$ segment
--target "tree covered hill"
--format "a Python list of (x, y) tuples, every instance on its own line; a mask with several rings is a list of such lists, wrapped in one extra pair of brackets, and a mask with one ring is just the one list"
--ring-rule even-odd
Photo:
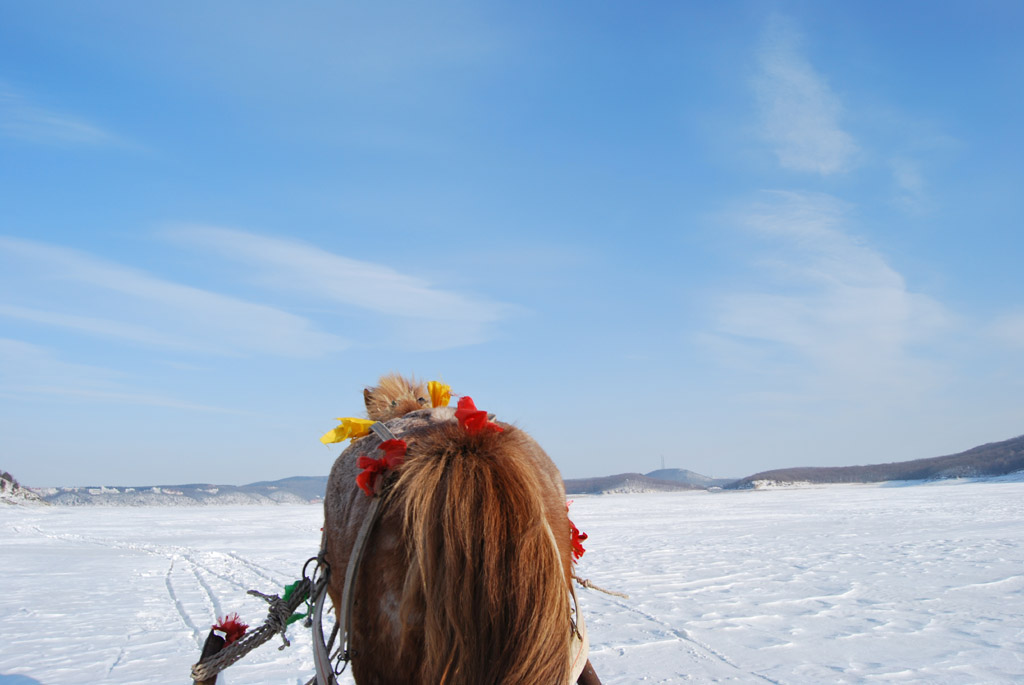
[(1019, 436), (1008, 440), (982, 445), (957, 454), (901, 462), (845, 467), (800, 467), (772, 470), (758, 473), (739, 480), (727, 487), (736, 489), (753, 488), (758, 481), (771, 481), (781, 483), (803, 482), (816, 483), (855, 483), (903, 480), (924, 480), (946, 478), (999, 476), (1024, 470), (1024, 436)]

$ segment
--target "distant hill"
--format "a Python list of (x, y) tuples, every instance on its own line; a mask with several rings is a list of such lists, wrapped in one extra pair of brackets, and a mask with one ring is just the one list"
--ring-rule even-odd
[(287, 504), (321, 502), (326, 488), (327, 476), (294, 477), (273, 481), (264, 481), (240, 486), (205, 484), (194, 484), (124, 487), (97, 486), (36, 489), (45, 501), (59, 505), (79, 506), (84, 505), (133, 506), (147, 506), (154, 505), (179, 506), (242, 504)]
[(287, 492), (309, 501), (318, 501), (322, 500), (326, 491), (328, 476), (313, 476), (311, 477), (291, 477), (273, 481), (262, 481), (238, 487), (240, 491), (248, 492), (270, 496), (275, 492)]
[[(207, 484), (188, 484), (128, 487), (94, 486), (35, 489), (34, 495), (52, 504), (71, 506), (103, 505), (108, 506), (197, 506), (239, 504), (271, 504), (314, 503), (322, 501), (327, 485), (327, 476), (293, 477), (272, 481), (262, 481), (240, 486)], [(567, 494), (585, 494), (674, 491), (700, 489), (706, 486), (683, 482), (679, 479), (656, 479), (635, 472), (598, 478), (565, 480)], [(692, 475), (709, 480), (697, 474)]]
[[(799, 467), (760, 472), (739, 480), (711, 478), (685, 469), (660, 469), (647, 474), (625, 473), (602, 477), (564, 480), (567, 494), (593, 494), (685, 491), (721, 487), (732, 489), (754, 488), (769, 484), (812, 483), (855, 483), (969, 477), (1000, 476), (1024, 470), (1024, 435), (1009, 440), (983, 445), (957, 454), (903, 462), (847, 467)], [(9, 473), (0, 472), (0, 502), (17, 504), (46, 502), (61, 505), (99, 505), (118, 506), (318, 503), (323, 500), (328, 476), (292, 477), (274, 481), (262, 481), (241, 486), (196, 484), (126, 487), (97, 486), (93, 487), (23, 488)]]
[(949, 478), (999, 476), (1024, 470), (1024, 435), (1009, 440), (982, 445), (957, 454), (902, 462), (846, 467), (803, 467), (780, 469), (762, 472), (743, 478), (727, 487), (738, 489), (752, 488), (764, 483), (858, 483), (903, 480), (923, 480)]
[(661, 480), (667, 480), (681, 482), (705, 488), (714, 487), (723, 487), (732, 483), (737, 482), (735, 478), (718, 479), (709, 477), (686, 469), (661, 469), (650, 472), (644, 475), (650, 478)]
[[(274, 481), (261, 481), (245, 485), (186, 484), (130, 487), (96, 486), (27, 489), (33, 496), (52, 504), (70, 506), (104, 505), (109, 506), (205, 506), (210, 505), (312, 503), (321, 502), (327, 486), (327, 476), (288, 477)], [(564, 480), (567, 494), (583, 494), (661, 492), (701, 489), (732, 482), (733, 480), (713, 479), (684, 469), (664, 469), (650, 474), (628, 473), (602, 477)]]
[(564, 479), (566, 494), (599, 494), (622, 493), (659, 492), (705, 489), (700, 486), (674, 480), (652, 478), (639, 473), (625, 473), (602, 477), (578, 479)]

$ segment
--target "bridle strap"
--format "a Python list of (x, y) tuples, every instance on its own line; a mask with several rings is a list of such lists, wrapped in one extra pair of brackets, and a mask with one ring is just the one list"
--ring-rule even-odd
[(378, 422), (371, 425), (370, 429), (382, 442), (397, 439), (395, 435), (388, 429), (384, 423), (378, 421)]
[[(349, 661), (352, 657), (351, 637), (352, 633), (352, 617), (355, 595), (354, 591), (355, 579), (370, 535), (382, 513), (382, 507), (387, 490), (382, 484), (374, 496), (352, 548), (347, 564), (342, 593), (342, 604), (340, 614), (339, 634), (340, 638), (339, 647), (342, 651), (342, 660)], [(381, 421), (371, 425), (371, 431), (382, 441), (398, 439)]]

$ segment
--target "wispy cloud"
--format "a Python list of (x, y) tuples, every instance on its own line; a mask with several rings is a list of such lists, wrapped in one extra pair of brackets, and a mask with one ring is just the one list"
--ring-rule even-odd
[(903, 277), (876, 251), (849, 232), (846, 206), (831, 196), (790, 192), (765, 193), (762, 202), (740, 215), (744, 227), (763, 240), (759, 253), (756, 289), (728, 294), (716, 301), (715, 333), (726, 338), (728, 345), (760, 350), (762, 360), (777, 352), (794, 361), (793, 368), (812, 370), (810, 375), (845, 387), (891, 385), (924, 381), (926, 365), (914, 354), (915, 346), (927, 344), (952, 321), (942, 305), (930, 297), (910, 291)]
[(998, 316), (987, 328), (990, 337), (1007, 346), (1019, 349), (1024, 349), (1024, 312), (1014, 312)]
[(62, 328), (95, 336), (162, 347), (199, 350), (203, 347), (187, 340), (149, 327), (121, 321), (70, 313), (56, 312), (0, 303), (0, 317), (4, 317)]
[(516, 306), (440, 288), (426, 280), (403, 273), (389, 266), (350, 258), (299, 241), (263, 236), (242, 231), (209, 226), (183, 225), (169, 228), (166, 233), (174, 239), (215, 252), (224, 257), (243, 263), (250, 278), (275, 289), (294, 291), (394, 319), (396, 329), (435, 346), (451, 347), (480, 342), (490, 337), (493, 325), (519, 310)]
[(4, 83), (0, 80), (0, 134), (9, 137), (38, 143), (88, 145), (101, 145), (118, 144), (122, 142), (118, 137), (101, 127), (76, 116), (37, 105)]
[(788, 169), (827, 175), (848, 170), (857, 149), (854, 139), (840, 126), (842, 105), (827, 83), (801, 53), (799, 35), (787, 20), (776, 16), (770, 23), (758, 54), (758, 72), (753, 84), (758, 101), (762, 135), (773, 148), (781, 166)]
[[(263, 353), (295, 357), (315, 357), (345, 348), (346, 341), (335, 335), (319, 331), (307, 319), (272, 307), (161, 279), (139, 270), (111, 263), (71, 249), (7, 237), (0, 237), (0, 266), (6, 266), (0, 282), (7, 281), (6, 296), (0, 314), (133, 342), (198, 349), (221, 354)], [(34, 287), (47, 289), (55, 304), (79, 301), (83, 291), (104, 294), (89, 301), (90, 312), (113, 311), (117, 317), (71, 311), (40, 310), (11, 300), (15, 293), (24, 293), (26, 297), (39, 297), (32, 292)]]
[(895, 157), (889, 161), (895, 187), (896, 201), (903, 208), (914, 212), (924, 210), (926, 203), (926, 183), (919, 163), (906, 157)]
[(215, 413), (238, 413), (233, 410), (181, 400), (152, 392), (139, 392), (127, 386), (124, 374), (100, 367), (65, 361), (49, 348), (9, 338), (0, 338), (0, 395), (22, 399), (28, 396), (61, 397), (122, 404), (154, 406), (192, 411)]

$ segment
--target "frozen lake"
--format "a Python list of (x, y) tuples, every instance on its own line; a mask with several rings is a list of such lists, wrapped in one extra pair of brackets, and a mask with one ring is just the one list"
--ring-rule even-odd
[[(836, 486), (790, 490), (577, 497), (572, 518), (590, 537), (578, 573), (601, 586), (630, 593), (628, 601), (586, 590), (580, 593), (592, 643), (592, 661), (605, 684), (683, 682), (791, 683), (864, 682), (991, 683), (1024, 681), (1024, 482), (947, 482), (913, 486)], [(303, 561), (317, 552), (323, 513), (318, 506), (179, 508), (26, 508), (0, 507), (0, 636), (0, 684), (188, 683), (188, 671), (215, 616), (237, 611), (252, 624), (263, 620), (266, 605), (244, 593), (251, 588), (274, 593), (297, 577)], [(313, 673), (309, 635), (297, 624), (291, 628), (292, 647), (278, 652), (279, 639), (265, 645), (225, 672), (223, 683), (304, 683)]]

